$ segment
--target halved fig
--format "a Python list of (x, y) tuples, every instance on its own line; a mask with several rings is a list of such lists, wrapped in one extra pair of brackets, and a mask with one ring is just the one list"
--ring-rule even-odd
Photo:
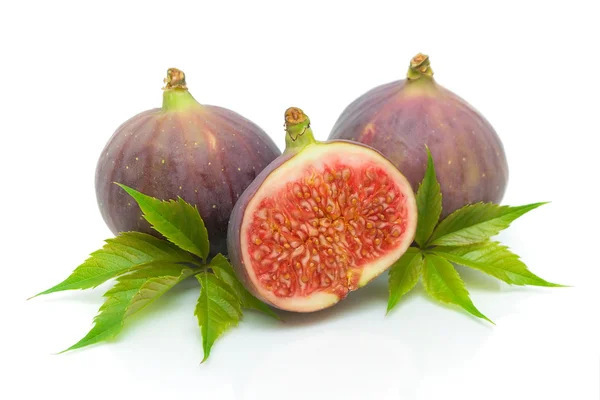
[(414, 193), (409, 183), (399, 170), (379, 152), (365, 145), (342, 140), (325, 142), (315, 142), (308, 117), (300, 109), (292, 107), (285, 112), (286, 138), (286, 151), (264, 169), (244, 192), (234, 207), (228, 229), (228, 253), (238, 276), (248, 290), (261, 300), (280, 309), (299, 312), (317, 311), (334, 305), (353, 291), (363, 286), (389, 268), (406, 250), (413, 241), (416, 227), (417, 213)]

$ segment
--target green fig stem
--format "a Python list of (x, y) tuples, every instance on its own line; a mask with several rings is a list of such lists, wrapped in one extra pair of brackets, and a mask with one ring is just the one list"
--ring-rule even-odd
[(285, 153), (294, 152), (298, 152), (308, 145), (317, 143), (314, 137), (310, 124), (310, 120), (306, 114), (300, 109), (296, 107), (291, 107), (286, 110), (285, 115), (286, 145)]
[(165, 85), (163, 88), (163, 103), (162, 107), (163, 111), (181, 111), (188, 108), (200, 105), (189, 92), (187, 86), (184, 72), (175, 68), (169, 68), (167, 72), (167, 76), (164, 80)]
[[(411, 59), (410, 65), (407, 74), (407, 78), (409, 81), (424, 80), (431, 80), (433, 76), (433, 72), (430, 65), (429, 56), (421, 53), (420, 53)], [(420, 79), (425, 78), (427, 79)]]

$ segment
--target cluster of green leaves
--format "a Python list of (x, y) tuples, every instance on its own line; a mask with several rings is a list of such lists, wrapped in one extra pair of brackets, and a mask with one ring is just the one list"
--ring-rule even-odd
[(103, 248), (91, 254), (87, 260), (75, 269), (66, 280), (35, 296), (68, 290), (93, 288), (115, 277), (115, 285), (103, 295), (106, 299), (94, 321), (94, 326), (84, 338), (64, 351), (72, 350), (113, 338), (121, 331), (127, 318), (149, 305), (185, 279), (195, 277), (201, 285), (199, 298), (195, 310), (203, 338), (204, 362), (209, 356), (215, 340), (228, 329), (237, 325), (241, 318), (243, 308), (254, 309), (278, 319), (272, 309), (250, 294), (238, 280), (231, 265), (225, 256), (218, 254), (209, 261), (209, 239), (204, 223), (196, 207), (187, 203), (182, 199), (162, 201), (146, 195), (124, 185), (120, 185), (139, 205), (144, 217), (165, 239), (160, 239), (148, 234), (137, 232), (125, 232), (107, 241)]
[(434, 163), (428, 148), (428, 164), (424, 178), (419, 187), (416, 195), (418, 219), (414, 245), (389, 269), (389, 295), (387, 311), (393, 309), (404, 295), (414, 288), (421, 277), (425, 291), (436, 300), (457, 305), (475, 316), (493, 323), (475, 307), (463, 282), (452, 264), (460, 265), (478, 270), (512, 285), (527, 285), (551, 287), (560, 287), (560, 285), (548, 282), (532, 273), (516, 254), (512, 253), (507, 247), (489, 239), (504, 229), (508, 228), (513, 221), (524, 214), (546, 203), (536, 203), (517, 207), (503, 206), (491, 203), (478, 203), (468, 205), (452, 213), (439, 222), (442, 210), (442, 196), (436, 176)]
[[(145, 219), (164, 239), (140, 232), (125, 232), (107, 240), (103, 248), (94, 252), (63, 281), (35, 296), (70, 290), (94, 288), (114, 278), (115, 285), (103, 295), (106, 299), (94, 320), (94, 325), (87, 335), (64, 351), (72, 350), (113, 338), (121, 331), (127, 318), (149, 305), (185, 279), (195, 277), (200, 284), (200, 294), (195, 309), (203, 340), (204, 362), (209, 356), (214, 342), (228, 329), (238, 324), (243, 315), (243, 309), (254, 309), (278, 319), (273, 310), (248, 292), (237, 278), (231, 265), (225, 256), (218, 254), (209, 261), (209, 242), (207, 230), (197, 208), (180, 199), (164, 201), (148, 196), (124, 185), (118, 185), (137, 202)], [(537, 203), (516, 207), (502, 206), (490, 203), (478, 203), (465, 206), (439, 222), (442, 209), (442, 197), (432, 157), (428, 149), (428, 163), (425, 176), (416, 194), (418, 218), (414, 245), (389, 269), (389, 289), (388, 312), (395, 307), (403, 296), (415, 287), (421, 276), (426, 291), (436, 300), (457, 305), (476, 316), (492, 322), (475, 307), (463, 282), (452, 264), (473, 268), (513, 285), (528, 285), (552, 287), (563, 286), (548, 282), (532, 273), (520, 259), (506, 247), (489, 239), (509, 226), (516, 218), (546, 203)]]

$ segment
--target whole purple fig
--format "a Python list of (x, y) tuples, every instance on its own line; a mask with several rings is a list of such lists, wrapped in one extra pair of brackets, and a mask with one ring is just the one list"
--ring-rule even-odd
[(247, 119), (228, 109), (198, 103), (187, 89), (184, 72), (173, 68), (168, 70), (164, 88), (162, 108), (152, 109), (138, 114), (121, 125), (112, 136), (103, 150), (97, 164), (95, 179), (97, 200), (102, 216), (113, 234), (125, 231), (138, 231), (158, 235), (143, 218), (137, 203), (113, 182), (121, 183), (151, 196), (165, 200), (180, 197), (197, 207), (206, 225), (211, 245), (211, 254), (226, 251), (226, 238), (227, 226), (231, 211), (237, 199), (261, 170), (282, 153), (277, 146), (263, 130)]
[(357, 141), (372, 146), (388, 157), (407, 178), (415, 191), (423, 178), (427, 163), (426, 144), (436, 162), (436, 170), (443, 196), (443, 217), (467, 204), (479, 202), (490, 202), (499, 203), (502, 199), (508, 182), (508, 167), (503, 145), (495, 130), (486, 119), (464, 100), (435, 81), (428, 56), (419, 53), (411, 61), (406, 79), (393, 82), (374, 88), (354, 101), (344, 110), (331, 131), (329, 139), (345, 139)]

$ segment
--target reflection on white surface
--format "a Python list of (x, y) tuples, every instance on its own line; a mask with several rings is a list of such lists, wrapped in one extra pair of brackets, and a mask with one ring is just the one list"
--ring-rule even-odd
[(279, 343), (271, 347), (253, 368), (243, 389), (242, 400), (259, 400), (284, 398), (289, 400), (315, 398), (320, 398), (397, 399), (412, 392), (415, 378), (415, 356), (407, 346), (390, 337), (374, 333), (357, 332), (324, 331), (294, 340), (287, 344)]

